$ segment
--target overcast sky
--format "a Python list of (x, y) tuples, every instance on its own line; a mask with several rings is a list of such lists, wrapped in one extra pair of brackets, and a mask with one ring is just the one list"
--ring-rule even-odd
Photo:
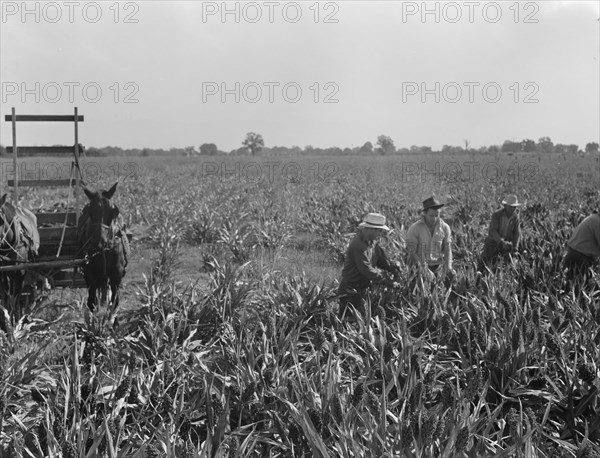
[[(1, 41), (2, 126), (0, 143), (12, 144), (10, 124), (3, 120), (13, 106), (19, 114), (71, 114), (75, 105), (86, 118), (80, 129), (80, 142), (87, 146), (105, 146), (166, 148), (215, 143), (222, 151), (238, 148), (249, 130), (263, 134), (266, 146), (359, 146), (383, 134), (391, 136), (397, 147), (462, 145), (467, 138), (474, 147), (548, 135), (556, 143), (579, 144), (600, 140), (600, 1), (466, 2), (343, 1), (333, 2), (182, 2), (172, 1), (100, 2), (2, 2)], [(18, 124), (18, 145), (72, 144), (72, 125)]]

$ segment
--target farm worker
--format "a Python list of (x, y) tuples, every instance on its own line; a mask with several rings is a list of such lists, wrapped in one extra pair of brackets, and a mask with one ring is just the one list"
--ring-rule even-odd
[(575, 229), (571, 237), (567, 243), (567, 252), (563, 260), (563, 265), (567, 270), (567, 280), (571, 281), (577, 277), (583, 277), (590, 266), (595, 264), (600, 257), (600, 213), (593, 213), (584, 219)]
[(408, 255), (408, 262), (424, 280), (433, 281), (437, 276), (448, 282), (454, 281), (456, 274), (452, 265), (451, 230), (448, 224), (444, 222), (440, 216), (440, 210), (444, 205), (433, 197), (429, 197), (423, 203), (422, 218), (410, 226), (406, 235), (406, 248)]
[(393, 283), (393, 279), (397, 277), (398, 271), (397, 267), (389, 262), (382, 248), (377, 242), (379, 238), (391, 231), (387, 225), (385, 216), (378, 213), (368, 213), (359, 225), (359, 229), (347, 248), (338, 291), (340, 308), (339, 313), (340, 318), (349, 313), (348, 306), (352, 306), (359, 312), (364, 312), (364, 299), (367, 291), (372, 283)]
[(478, 265), (478, 271), (483, 271), (484, 266), (493, 260), (499, 255), (503, 255), (506, 259), (517, 251), (520, 239), (520, 219), (517, 211), (517, 207), (521, 206), (516, 195), (507, 195), (502, 202), (503, 208), (493, 213), (488, 230), (488, 235), (485, 241)]

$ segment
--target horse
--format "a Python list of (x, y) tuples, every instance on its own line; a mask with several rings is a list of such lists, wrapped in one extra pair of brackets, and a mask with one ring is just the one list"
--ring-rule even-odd
[[(101, 292), (101, 304), (106, 304), (111, 306), (110, 314), (115, 312), (119, 303), (119, 288), (128, 263), (129, 247), (128, 239), (125, 233), (125, 228), (118, 207), (110, 202), (115, 192), (118, 183), (116, 183), (107, 191), (92, 192), (83, 186), (83, 190), (89, 201), (83, 209), (78, 224), (78, 231), (79, 253), (84, 255), (87, 259), (87, 263), (82, 266), (84, 279), (88, 290), (87, 308), (93, 313), (98, 303), (97, 291)], [(108, 301), (109, 286), (111, 295)]]
[[(37, 217), (30, 211), (21, 207), (16, 207), (7, 201), (7, 193), (0, 198), (0, 258), (2, 266), (30, 262), (36, 260), (40, 243), (40, 238), (37, 226)], [(18, 321), (21, 317), (20, 298), (26, 273), (25, 269), (20, 269), (0, 273), (0, 328), (7, 333), (11, 320)], [(10, 322), (5, 322), (7, 318)]]

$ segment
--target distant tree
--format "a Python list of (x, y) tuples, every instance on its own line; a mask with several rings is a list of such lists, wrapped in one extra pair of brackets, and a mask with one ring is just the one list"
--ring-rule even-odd
[(333, 156), (340, 156), (343, 154), (343, 150), (341, 148), (337, 147), (330, 147), (326, 149), (325, 148), (324, 152), (326, 155)]
[(410, 153), (413, 154), (431, 154), (433, 149), (429, 146), (420, 146), (412, 145), (410, 148)]
[(215, 143), (205, 143), (200, 146), (200, 154), (203, 155), (214, 155), (218, 154), (218, 149)]
[(527, 139), (526, 139), (521, 142), (521, 151), (526, 152), (535, 152), (537, 149), (536, 144), (533, 140)]
[(558, 144), (554, 145), (554, 153), (557, 154), (563, 154), (563, 155), (567, 153), (567, 150), (568, 146), (563, 144)]
[(501, 148), (501, 152), (506, 153), (513, 153), (522, 151), (522, 143), (520, 142), (514, 142), (510, 140), (505, 140)]
[(538, 140), (537, 147), (538, 151), (547, 154), (552, 154), (554, 151), (554, 145), (550, 138), (548, 137), (543, 137)]
[(574, 144), (571, 144), (567, 146), (567, 153), (570, 154), (574, 155), (577, 154), (578, 150), (579, 150), (578, 145)]
[(449, 145), (443, 145), (441, 151), (441, 153), (446, 155), (448, 154), (452, 154), (453, 150), (453, 146)]
[(441, 148), (441, 153), (445, 155), (457, 155), (465, 152), (461, 146), (443, 145), (442, 150)]
[(373, 153), (373, 144), (369, 141), (368, 141), (361, 147), (360, 148), (359, 153), (364, 154), (369, 154)]
[(380, 135), (377, 139), (377, 144), (378, 146), (377, 151), (381, 154), (392, 154), (395, 152), (395, 148), (393, 140), (388, 136), (384, 135)]
[(248, 147), (243, 146), (239, 148), (231, 150), (230, 153), (232, 155), (248, 155), (249, 149)]
[(596, 154), (600, 151), (599, 150), (600, 145), (596, 142), (589, 142), (591, 143), (587, 143), (585, 147), (585, 152), (589, 154)]
[(185, 156), (195, 156), (197, 153), (195, 146), (188, 146), (184, 148), (184, 152)]
[(464, 139), (465, 148), (465, 152), (469, 153), (470, 151), (470, 149), (471, 141), (467, 139)]
[(246, 146), (252, 155), (254, 155), (261, 151), (264, 146), (264, 141), (262, 135), (252, 132), (246, 133), (246, 137), (242, 144)]
[(490, 145), (488, 149), (488, 153), (492, 154), (496, 154), (500, 152), (500, 147), (497, 145)]
[(172, 156), (175, 156), (180, 154), (181, 150), (175, 147), (171, 147), (169, 150), (169, 154)]

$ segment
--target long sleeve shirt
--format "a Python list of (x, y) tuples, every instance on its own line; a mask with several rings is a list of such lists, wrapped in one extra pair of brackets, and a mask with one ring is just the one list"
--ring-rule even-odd
[(498, 243), (502, 241), (508, 241), (512, 243), (513, 250), (517, 250), (520, 239), (520, 220), (516, 212), (509, 217), (503, 208), (493, 213), (488, 232), (488, 238)]
[(595, 213), (585, 218), (578, 226), (577, 226), (567, 244), (570, 248), (594, 259), (598, 259), (600, 256), (600, 214)]
[(436, 266), (442, 264), (447, 268), (452, 268), (453, 261), (452, 256), (451, 243), (452, 239), (449, 225), (439, 218), (432, 232), (428, 227), (423, 218), (410, 226), (405, 237), (406, 241), (406, 249), (409, 256), (409, 261), (414, 264), (417, 263), (424, 266)]
[(344, 265), (342, 271), (340, 285), (338, 291), (342, 293), (354, 290), (362, 290), (368, 287), (373, 282), (378, 282), (385, 279), (383, 271), (390, 271), (391, 267), (383, 250), (375, 241), (368, 243), (362, 240), (360, 234), (357, 234), (350, 243), (345, 255)]

